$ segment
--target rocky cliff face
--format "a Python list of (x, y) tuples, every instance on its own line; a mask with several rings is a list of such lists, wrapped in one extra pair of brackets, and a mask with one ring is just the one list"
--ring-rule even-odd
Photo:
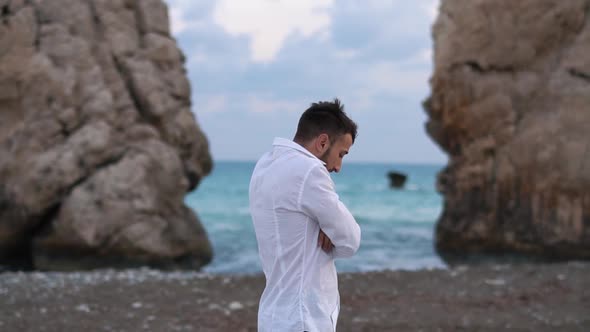
[(424, 104), (430, 119), (427, 125), (428, 134), (449, 154), (450, 163), (439, 176), (438, 185), (445, 198), (444, 211), (436, 228), (436, 246), (443, 253), (486, 252), (519, 252), (555, 258), (590, 258), (590, 0), (468, 0), (442, 0), (439, 16), (433, 28), (435, 47), (435, 72), (431, 81), (432, 95)]
[(0, 0), (0, 265), (28, 266), (40, 269), (71, 269), (116, 266), (150, 265), (160, 267), (198, 268), (211, 259), (211, 248), (206, 235), (196, 216), (183, 203), (184, 194), (198, 185), (200, 179), (211, 171), (212, 164), (207, 141), (191, 114), (190, 87), (183, 64), (185, 58), (170, 35), (167, 9), (162, 0)]

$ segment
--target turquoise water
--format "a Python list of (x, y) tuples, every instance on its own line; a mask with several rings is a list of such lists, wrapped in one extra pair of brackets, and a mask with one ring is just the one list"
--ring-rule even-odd
[[(332, 173), (338, 194), (354, 215), (362, 230), (361, 248), (353, 258), (337, 260), (338, 271), (357, 272), (390, 269), (403, 269), (410, 270), (426, 268), (436, 268), (445, 266), (435, 252), (433, 246), (433, 236), (434, 224), (442, 209), (442, 198), (435, 190), (436, 175), (443, 165), (375, 164), (345, 163), (341, 173)], [(191, 193), (186, 196), (186, 203), (197, 212), (208, 233), (214, 248), (214, 259), (204, 270), (211, 273), (226, 273), (237, 274), (262, 272), (258, 258), (256, 240), (248, 208), (248, 187), (251, 173), (254, 167), (255, 162), (216, 162), (214, 172), (203, 180), (197, 191)], [(392, 170), (401, 171), (409, 176), (404, 190), (393, 190), (389, 188), (386, 173)]]

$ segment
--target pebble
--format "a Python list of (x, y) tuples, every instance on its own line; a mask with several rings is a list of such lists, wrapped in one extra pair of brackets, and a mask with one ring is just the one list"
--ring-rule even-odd
[(234, 301), (229, 304), (229, 309), (233, 311), (234, 310), (239, 310), (244, 308), (244, 307), (240, 302)]
[(506, 283), (507, 282), (503, 279), (485, 279), (484, 282), (489, 285), (496, 286), (504, 286)]
[(90, 309), (88, 305), (86, 304), (82, 304), (78, 305), (75, 309), (78, 311), (85, 312), (90, 312)]

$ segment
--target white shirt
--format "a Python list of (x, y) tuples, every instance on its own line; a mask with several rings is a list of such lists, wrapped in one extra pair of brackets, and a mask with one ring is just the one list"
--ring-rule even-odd
[[(360, 246), (360, 228), (351, 214), (336, 194), (334, 184), (324, 163), (299, 144), (287, 139), (275, 138), (272, 150), (261, 157), (253, 172), (249, 188), (250, 208), (256, 235), (262, 267), (266, 278), (266, 286), (260, 300), (258, 316), (258, 332), (318, 332), (335, 331), (338, 314), (340, 310), (337, 275), (333, 259), (352, 256)], [(320, 229), (329, 237), (335, 248), (328, 254), (318, 246), (318, 238)]]

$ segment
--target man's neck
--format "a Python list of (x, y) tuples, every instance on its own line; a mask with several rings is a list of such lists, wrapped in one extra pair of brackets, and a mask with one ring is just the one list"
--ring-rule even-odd
[(313, 141), (303, 142), (303, 141), (296, 138), (294, 138), (293, 141), (303, 147), (308, 151), (315, 156), (319, 158), (312, 148), (313, 144)]

